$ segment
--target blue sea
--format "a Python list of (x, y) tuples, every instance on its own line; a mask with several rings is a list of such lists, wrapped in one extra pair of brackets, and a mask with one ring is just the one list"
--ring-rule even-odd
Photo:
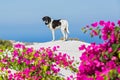
[[(2, 25), (0, 25), (1, 29), (0, 30), (0, 39), (8, 40), (12, 40), (24, 42), (48, 42), (52, 40), (52, 35), (50, 30), (43, 24), (42, 25), (38, 24), (18, 24), (14, 25), (16, 24), (12, 25), (4, 24)], [(84, 34), (81, 29), (83, 27), (77, 27), (76, 29), (74, 28), (75, 26), (74, 27), (70, 26), (69, 27), (69, 32), (70, 30), (69, 38), (77, 38), (81, 41), (87, 42), (89, 43), (93, 42), (100, 43), (103, 41), (97, 37), (95, 37), (91, 38), (89, 34), (89, 33)], [(63, 36), (60, 30), (59, 29), (55, 31), (55, 35), (57, 41), (58, 40), (63, 37)]]

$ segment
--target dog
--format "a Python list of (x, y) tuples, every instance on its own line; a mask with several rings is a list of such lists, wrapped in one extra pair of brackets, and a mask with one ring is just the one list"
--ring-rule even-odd
[(63, 35), (63, 39), (65, 42), (68, 38), (69, 31), (68, 28), (68, 21), (66, 20), (61, 19), (55, 20), (54, 20), (48, 16), (44, 16), (42, 19), (45, 24), (46, 26), (47, 24), (47, 26), (52, 32), (52, 39), (53, 37), (52, 41), (55, 41), (55, 30), (57, 29), (61, 29), (61, 31)]

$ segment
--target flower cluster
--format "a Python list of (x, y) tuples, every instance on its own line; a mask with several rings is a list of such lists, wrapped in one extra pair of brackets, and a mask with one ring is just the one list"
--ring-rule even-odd
[[(83, 31), (91, 30), (92, 37), (93, 36), (101, 36), (101, 37), (104, 41), (104, 43), (100, 44), (91, 43), (90, 45), (86, 47), (85, 45), (80, 46), (79, 49), (80, 50), (84, 50), (84, 53), (83, 51), (81, 58), (80, 56), (81, 63), (79, 67), (79, 72), (77, 74), (77, 80), (120, 80), (120, 19), (117, 24), (119, 25), (115, 25), (115, 23), (113, 22), (109, 22), (111, 21), (106, 22), (102, 20), (103, 21), (96, 22), (90, 25), (93, 27), (88, 26), (83, 29)], [(102, 26), (100, 27), (97, 26)]]
[[(0, 78), (8, 80), (55, 80), (59, 79), (60, 80), (64, 80), (64, 78), (57, 75), (60, 70), (60, 68), (61, 66), (65, 68), (73, 68), (74, 70), (73, 63), (74, 60), (70, 58), (71, 57), (66, 54), (58, 53), (56, 53), (56, 52), (59, 47), (60, 46), (54, 46), (53, 48), (47, 47), (49, 48), (45, 48), (43, 47), (38, 50), (34, 50), (33, 48), (28, 48), (21, 44), (17, 44), (13, 46), (15, 47), (11, 49), (10, 52), (4, 53), (4, 52), (1, 48), (0, 51), (2, 54), (0, 56), (0, 74), (4, 74), (5, 75), (0, 76)], [(5, 73), (5, 71), (6, 72), (6, 76)]]

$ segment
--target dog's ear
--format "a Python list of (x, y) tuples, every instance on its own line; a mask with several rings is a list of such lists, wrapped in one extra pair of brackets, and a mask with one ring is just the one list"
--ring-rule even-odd
[(43, 17), (42, 20), (45, 21), (45, 17)]
[(48, 16), (46, 16), (46, 18), (49, 24), (51, 22), (51, 18)]

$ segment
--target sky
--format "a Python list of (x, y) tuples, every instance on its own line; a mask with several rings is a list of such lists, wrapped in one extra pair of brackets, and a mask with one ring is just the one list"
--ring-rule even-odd
[[(50, 41), (52, 40), (52, 36), (51, 32), (46, 26), (43, 22), (42, 19), (43, 16), (49, 16), (53, 18), (54, 19), (64, 19), (68, 20), (69, 24), (69, 32), (70, 30), (69, 38), (78, 38), (83, 41), (88, 42), (94, 42), (101, 43), (102, 41), (98, 38), (90, 38), (89, 34), (83, 34), (83, 31), (82, 33), (81, 28), (96, 21), (103, 20), (107, 21), (111, 21), (118, 22), (116, 21), (120, 19), (120, 0), (0, 0), (0, 39), (11, 40), (21, 41), (28, 42), (45, 42)], [(56, 40), (60, 39), (62, 36), (62, 35), (59, 29), (55, 32), (56, 36)]]

